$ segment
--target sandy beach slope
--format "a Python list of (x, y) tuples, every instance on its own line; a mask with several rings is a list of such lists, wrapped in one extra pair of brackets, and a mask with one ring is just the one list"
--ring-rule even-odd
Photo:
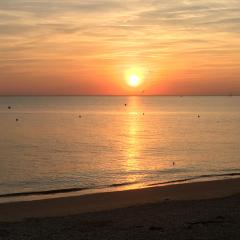
[(235, 179), (231, 179), (211, 181), (207, 182), (187, 183), (174, 185), (153, 187), (149, 188), (114, 192), (101, 193), (79, 196), (74, 196), (50, 199), (21, 202), (6, 203), (0, 204), (0, 221), (11, 221), (20, 220), (26, 218), (52, 217), (57, 216), (75, 215), (80, 213), (100, 211), (126, 207), (169, 200), (195, 200), (217, 198), (224, 197), (240, 193), (240, 178)]
[(103, 193), (74, 197), (69, 197), (27, 202), (7, 203), (0, 205), (0, 239), (118, 239), (194, 239), (198, 240), (207, 239), (240, 239), (240, 178), (236, 179), (221, 180), (197, 183), (192, 183), (125, 191), (119, 192)]

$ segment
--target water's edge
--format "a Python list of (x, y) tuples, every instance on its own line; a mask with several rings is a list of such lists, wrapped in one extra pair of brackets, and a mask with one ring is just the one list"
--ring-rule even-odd
[[(138, 182), (124, 182), (126, 183), (114, 184), (100, 188), (72, 188), (58, 189), (54, 189), (42, 191), (37, 191), (21, 192), (2, 194), (1, 193), (0, 198), (4, 199), (5, 198), (9, 199), (17, 197), (38, 196), (56, 196), (57, 194), (72, 193), (79, 193), (86, 190), (97, 190), (95, 191), (99, 193), (101, 192), (105, 192), (104, 189), (108, 189), (110, 191), (114, 191), (117, 189), (115, 188), (139, 184)], [(210, 180), (215, 179), (219, 180), (223, 179), (236, 177), (240, 176), (240, 172), (233, 172), (235, 173), (221, 174), (213, 174), (196, 176), (183, 179), (179, 179), (170, 181), (162, 182), (147, 184), (140, 188), (144, 188), (156, 186), (167, 185), (178, 184), (186, 182), (198, 182), (205, 179)], [(88, 192), (84, 193), (80, 195), (86, 195), (90, 193)], [(130, 189), (136, 189), (140, 187), (138, 187), (134, 187)]]

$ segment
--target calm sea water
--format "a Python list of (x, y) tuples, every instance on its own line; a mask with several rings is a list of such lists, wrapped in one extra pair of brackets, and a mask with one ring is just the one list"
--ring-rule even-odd
[(213, 177), (223, 178), (240, 175), (240, 97), (0, 97), (0, 201), (16, 200), (43, 196), (48, 197), (60, 192), (90, 189), (80, 192), (114, 190), (120, 187), (132, 188), (188, 179), (202, 180)]

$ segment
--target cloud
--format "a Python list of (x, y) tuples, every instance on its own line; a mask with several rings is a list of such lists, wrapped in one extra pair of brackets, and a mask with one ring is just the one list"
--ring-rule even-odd
[[(239, 27), (240, 3), (236, 1), (228, 1), (207, 1), (209, 2), (201, 1), (173, 1), (169, 3), (165, 1), (159, 1), (157, 5), (152, 4), (152, 8), (141, 13), (131, 23), (134, 24), (160, 26), (164, 28), (171, 27), (177, 30), (190, 30), (219, 31), (230, 32), (238, 27)], [(215, 28), (217, 24), (218, 28), (216, 30)]]
[[(19, 72), (25, 67), (28, 72), (37, 74), (41, 71), (51, 70), (56, 71), (56, 62), (62, 67), (57, 71), (63, 71), (64, 66), (72, 66), (71, 71), (78, 71), (77, 69), (86, 69), (88, 65), (97, 71), (103, 67), (100, 63), (116, 64), (120, 68), (132, 62), (156, 66), (161, 65), (168, 69), (170, 64), (184, 66), (190, 63), (201, 68), (196, 78), (201, 78), (201, 72), (208, 68), (204, 58), (208, 59), (216, 64), (210, 64), (210, 69), (217, 69), (219, 65), (228, 72), (231, 64), (235, 69), (239, 68), (240, 56), (240, 45), (239, 41), (240, 27), (240, 5), (239, 0), (203, 0), (199, 1), (193, 0), (150, 0), (146, 1), (136, 0), (123, 1), (119, 0), (91, 0), (87, 1), (71, 0), (66, 1), (62, 0), (0, 0), (0, 65), (2, 74), (8, 66), (14, 71)], [(234, 74), (240, 74), (239, 72), (234, 71)], [(49, 65), (43, 69), (43, 65)]]

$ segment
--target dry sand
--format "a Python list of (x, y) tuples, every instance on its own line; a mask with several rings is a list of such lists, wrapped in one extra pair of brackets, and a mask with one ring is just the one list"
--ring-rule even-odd
[(118, 192), (96, 194), (74, 197), (69, 197), (37, 201), (13, 203), (0, 204), (0, 239), (94, 239), (187, 239), (185, 240), (220, 239), (240, 239), (240, 178), (233, 179), (174, 185), (168, 186)]

